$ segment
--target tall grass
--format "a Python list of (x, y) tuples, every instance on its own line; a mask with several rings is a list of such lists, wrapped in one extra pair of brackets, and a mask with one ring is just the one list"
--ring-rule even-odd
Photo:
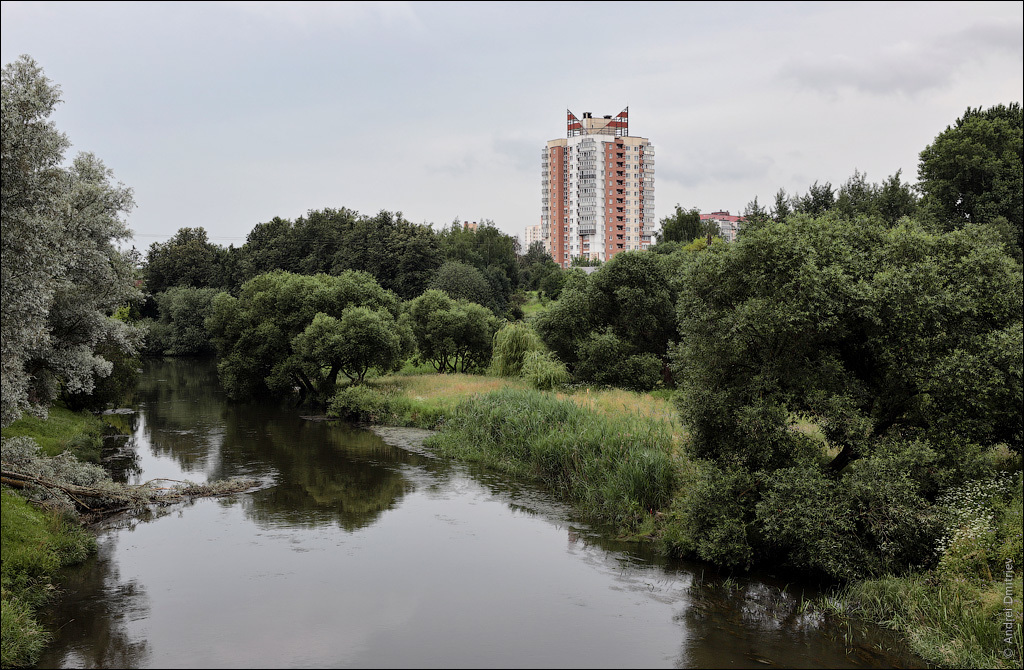
[(75, 522), (54, 512), (45, 512), (30, 506), (24, 499), (5, 489), (0, 496), (2, 507), (2, 523), (0, 527), (0, 567), (2, 618), (2, 637), (0, 641), (0, 667), (28, 667), (34, 665), (49, 637), (36, 619), (36, 610), (47, 601), (54, 591), (51, 580), (61, 566), (83, 560), (95, 547), (95, 538)]
[[(997, 581), (982, 583), (964, 580), (939, 580), (931, 573), (866, 580), (848, 585), (843, 598), (852, 604), (851, 610), (904, 634), (915, 653), (942, 667), (969, 668), (1020, 668), (1023, 653), (1021, 595), (1022, 581), (1019, 570), (1009, 584)], [(1010, 614), (1013, 625), (1010, 642), (1004, 642), (1007, 603), (1002, 602), (1008, 591), (1013, 593)]]
[(539, 291), (529, 291), (527, 301), (521, 306), (525, 317), (533, 316), (547, 310), (557, 302), (541, 295)]
[(593, 518), (618, 524), (628, 530), (635, 530), (656, 511), (666, 506), (672, 497), (678, 478), (676, 465), (673, 461), (671, 435), (662, 423), (646, 421), (632, 415), (611, 416), (594, 413), (569, 400), (560, 399), (551, 394), (533, 390), (505, 389), (465, 400), (447, 417), (443, 431), (426, 443), (441, 455), (479, 462), (506, 472), (540, 479)]

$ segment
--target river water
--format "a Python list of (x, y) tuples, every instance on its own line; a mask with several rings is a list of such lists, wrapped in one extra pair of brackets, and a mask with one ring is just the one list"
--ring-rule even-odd
[(245, 476), (265, 483), (255, 492), (187, 503), (109, 522), (99, 530), (99, 555), (62, 576), (64, 591), (46, 623), (56, 637), (38, 667), (101, 668), (514, 667), (769, 667), (860, 668), (924, 666), (885, 631), (801, 612), (800, 601), (814, 592), (766, 575), (727, 578), (705, 565), (663, 560), (643, 546), (622, 542), (577, 518), (571, 510), (534, 485), (436, 458), (417, 445), (416, 433), (382, 436), (366, 430), (301, 417), (293, 408), (229, 403), (220, 391), (212, 362), (167, 359), (147, 363), (131, 413), (116, 415), (130, 433), (111, 448), (125, 481), (141, 482), (156, 478), (198, 481)]

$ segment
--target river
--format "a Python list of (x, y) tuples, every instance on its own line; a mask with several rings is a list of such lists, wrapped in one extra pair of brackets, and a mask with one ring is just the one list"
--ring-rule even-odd
[(534, 485), (434, 457), (417, 445), (416, 434), (383, 438), (371, 431), (302, 417), (292, 408), (227, 402), (220, 390), (212, 361), (167, 360), (147, 362), (131, 412), (114, 416), (130, 434), (110, 446), (124, 480), (136, 483), (156, 478), (198, 481), (244, 476), (265, 482), (257, 492), (199, 500), (112, 521), (98, 529), (99, 554), (61, 575), (63, 593), (45, 622), (56, 636), (38, 666), (52, 668), (599, 667), (770, 667), (845, 668), (924, 667), (885, 630), (801, 612), (800, 601), (814, 592), (767, 575), (725, 577), (706, 565), (661, 559), (644, 546), (620, 541), (575, 516), (568, 508)]

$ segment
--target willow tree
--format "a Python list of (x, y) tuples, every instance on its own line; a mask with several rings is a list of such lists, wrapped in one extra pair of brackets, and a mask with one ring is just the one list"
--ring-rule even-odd
[(109, 376), (114, 365), (100, 351), (134, 354), (141, 341), (142, 331), (112, 317), (118, 308), (140, 296), (133, 279), (132, 258), (117, 248), (116, 243), (131, 236), (123, 218), (133, 206), (131, 189), (112, 182), (112, 173), (93, 154), (81, 153), (69, 167), (63, 164), (69, 140), (49, 119), (60, 99), (60, 88), (51, 82), (32, 58), (24, 56), (4, 67), (2, 75), (2, 216), (2, 317), (0, 323), (2, 334), (2, 426), (11, 423), (27, 410), (42, 415), (58, 393), (91, 394), (98, 379)]

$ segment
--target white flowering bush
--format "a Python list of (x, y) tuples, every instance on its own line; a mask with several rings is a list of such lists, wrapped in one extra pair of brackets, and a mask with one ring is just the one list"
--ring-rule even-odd
[(971, 480), (946, 490), (936, 501), (943, 530), (936, 544), (936, 553), (938, 557), (938, 571), (945, 576), (967, 576), (991, 578), (990, 562), (995, 559), (1000, 541), (999, 532), (999, 513), (1013, 493), (1014, 475), (1007, 473), (1000, 473), (991, 478)]

